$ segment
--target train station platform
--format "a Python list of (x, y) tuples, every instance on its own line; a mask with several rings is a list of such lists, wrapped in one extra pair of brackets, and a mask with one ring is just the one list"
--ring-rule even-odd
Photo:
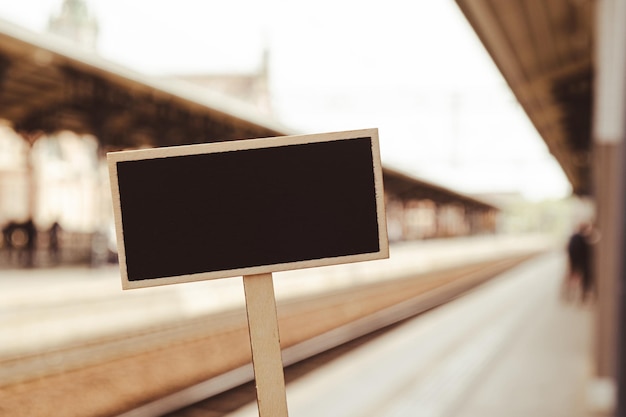
[[(240, 308), (246, 303), (240, 277), (123, 291), (117, 265), (102, 268), (54, 268), (1, 270), (0, 275), (0, 359), (36, 353), (126, 332), (140, 331), (146, 327), (169, 323), (235, 308)], [(274, 273), (275, 294), (278, 300), (319, 293), (381, 280), (393, 279), (409, 274), (414, 274), (522, 253), (545, 250), (554, 246), (554, 241), (543, 236), (487, 236), (408, 242), (392, 245), (390, 259)]]
[[(438, 417), (490, 417), (494, 416), (597, 417), (589, 408), (589, 385), (591, 378), (591, 306), (564, 302), (559, 293), (565, 269), (564, 253), (555, 242), (540, 236), (485, 236), (473, 238), (415, 242), (391, 246), (391, 259), (274, 274), (278, 301), (379, 280), (393, 280), (398, 277), (522, 253), (542, 253), (496, 277), (464, 296), (403, 323), (370, 342), (298, 378), (286, 386), (290, 417), (336, 416), (385, 417), (417, 416)], [(116, 266), (101, 269), (65, 268), (1, 271), (0, 280), (0, 361), (92, 340), (112, 334), (201, 315), (243, 305), (244, 298), (241, 280), (235, 278), (126, 291), (122, 291)], [(257, 417), (256, 404), (252, 403), (232, 413), (228, 417)], [(20, 380), (7, 368), (0, 371), (0, 380)]]
[[(341, 416), (378, 417), (528, 417), (586, 417), (597, 416), (589, 408), (589, 384), (591, 377), (591, 317), (592, 307), (563, 301), (560, 293), (565, 267), (565, 255), (558, 250), (526, 262), (464, 296), (409, 321), (347, 355), (338, 358), (303, 376), (287, 386), (287, 398), (290, 416), (297, 417)], [(233, 413), (228, 417), (251, 417), (257, 415), (256, 404), (250, 404)]]

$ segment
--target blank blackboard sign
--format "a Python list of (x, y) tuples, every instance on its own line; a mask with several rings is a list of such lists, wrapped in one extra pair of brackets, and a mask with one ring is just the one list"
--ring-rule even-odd
[(377, 129), (245, 140), (108, 153), (108, 157), (123, 288), (134, 288), (182, 282), (270, 272), (375, 259), (388, 257), (381, 168)]

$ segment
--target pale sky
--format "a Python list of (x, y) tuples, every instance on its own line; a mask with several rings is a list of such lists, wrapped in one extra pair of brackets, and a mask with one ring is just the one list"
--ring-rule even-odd
[[(87, 4), (100, 25), (98, 52), (106, 58), (138, 71), (154, 75), (189, 73), (254, 71), (260, 64), (263, 48), (268, 47), (270, 54), (270, 85), (274, 109), (280, 122), (299, 132), (310, 133), (378, 127), (383, 164), (466, 193), (481, 193), (493, 191), (519, 192), (530, 198), (562, 197), (569, 193), (570, 187), (561, 170), (515, 100), (504, 81), (453, 0), (317, 0), (313, 2), (290, 0), (169, 0), (88, 0)], [(38, 32), (44, 32), (49, 15), (59, 12), (62, 0), (0, 0), (0, 17)]]

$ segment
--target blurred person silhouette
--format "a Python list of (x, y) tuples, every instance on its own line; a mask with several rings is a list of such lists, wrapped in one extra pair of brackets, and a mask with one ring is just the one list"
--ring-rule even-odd
[(11, 239), (11, 235), (13, 230), (16, 224), (12, 221), (6, 224), (2, 229), (2, 237), (3, 241), (2, 244), (3, 252), (5, 253), (5, 257), (7, 264), (11, 264), (13, 253), (13, 247)]
[(567, 301), (572, 301), (579, 297), (575, 294), (579, 294), (581, 302), (587, 302), (592, 295), (593, 287), (593, 283), (591, 267), (591, 238), (593, 229), (590, 223), (581, 223), (576, 230), (570, 237), (567, 245), (568, 263), (568, 269), (565, 281), (564, 295)]
[(34, 222), (32, 218), (29, 218), (22, 226), (26, 235), (25, 250), (25, 254), (24, 265), (29, 268), (35, 266), (35, 255), (36, 247), (37, 229)]
[(49, 236), (49, 253), (50, 259), (53, 264), (58, 264), (60, 260), (60, 243), (59, 236), (62, 230), (62, 228), (57, 220), (55, 221), (50, 228), (48, 232)]

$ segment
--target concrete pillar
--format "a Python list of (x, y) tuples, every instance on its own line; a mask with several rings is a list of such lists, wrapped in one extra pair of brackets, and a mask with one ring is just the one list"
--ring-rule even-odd
[(594, 275), (596, 282), (597, 297), (594, 324), (594, 359), (595, 377), (602, 379), (609, 379), (613, 380), (616, 376), (616, 345), (618, 277), (619, 261), (622, 255), (619, 242), (620, 233), (615, 224), (619, 214), (620, 201), (617, 197), (619, 180), (619, 144), (596, 144), (594, 160), (594, 177), (595, 198), (597, 202), (597, 220), (596, 225), (600, 233), (600, 239), (594, 246)]
[[(624, 252), (622, 240), (624, 182), (621, 156), (625, 133), (624, 124), (626, 102), (626, 3), (622, 0), (599, 0), (596, 4), (596, 25), (594, 68), (595, 72), (593, 128), (594, 154), (593, 166), (594, 178), (594, 196), (597, 203), (597, 222), (601, 238), (595, 246), (595, 275), (597, 287), (597, 299), (595, 315), (595, 339), (594, 356), (595, 384), (602, 386), (613, 385), (619, 377), (618, 371), (623, 353), (618, 346), (619, 335), (623, 326), (619, 325), (618, 311), (621, 300), (620, 265)], [(618, 404), (618, 409), (624, 407)]]

